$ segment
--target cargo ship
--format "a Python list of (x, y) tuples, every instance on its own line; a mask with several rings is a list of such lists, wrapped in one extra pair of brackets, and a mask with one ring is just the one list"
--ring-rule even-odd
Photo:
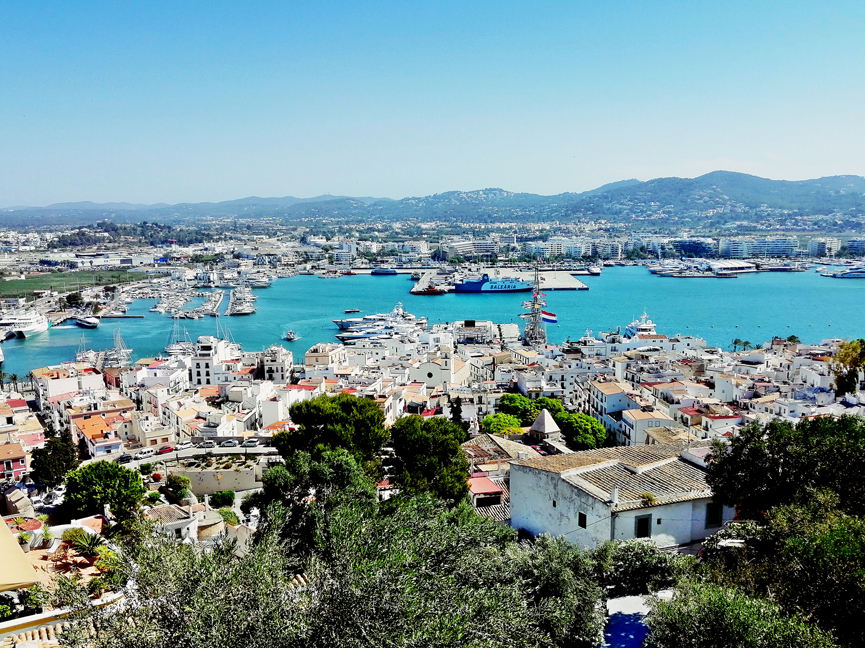
[(533, 286), (532, 282), (522, 280), (516, 277), (491, 277), (487, 274), (483, 274), (479, 279), (466, 279), (455, 284), (454, 291), (466, 293), (493, 292), (527, 292), (532, 290)]

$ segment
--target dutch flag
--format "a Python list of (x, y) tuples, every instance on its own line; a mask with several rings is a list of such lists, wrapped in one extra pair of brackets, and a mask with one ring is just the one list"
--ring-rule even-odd
[(548, 323), (557, 323), (557, 318), (556, 314), (545, 311), (541, 311), (542, 321)]

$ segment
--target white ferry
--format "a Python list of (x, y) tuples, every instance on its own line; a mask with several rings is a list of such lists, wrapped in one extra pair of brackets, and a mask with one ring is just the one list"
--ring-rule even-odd
[(0, 332), (4, 332), (7, 337), (11, 335), (21, 338), (28, 337), (48, 330), (49, 324), (47, 318), (42, 314), (36, 311), (29, 310), (27, 311), (15, 311), (5, 314), (0, 319)]

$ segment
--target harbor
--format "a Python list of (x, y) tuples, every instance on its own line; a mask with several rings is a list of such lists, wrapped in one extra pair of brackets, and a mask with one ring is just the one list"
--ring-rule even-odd
[[(683, 289), (670, 292), (670, 283), (651, 274), (643, 267), (605, 267), (601, 276), (580, 276), (589, 290), (546, 291), (547, 309), (558, 315), (558, 323), (546, 325), (551, 343), (582, 337), (586, 329), (607, 330), (624, 321), (632, 321), (645, 310), (668, 329), (705, 338), (709, 344), (728, 347), (734, 337), (755, 342), (777, 335), (797, 334), (803, 341), (818, 342), (823, 339), (861, 337), (861, 330), (850, 312), (865, 312), (865, 282), (828, 279), (815, 272), (766, 272), (743, 274), (735, 281), (696, 280), (683, 283)], [(320, 281), (315, 275), (300, 275), (274, 281), (272, 287), (257, 293), (256, 313), (246, 317), (182, 319), (191, 337), (215, 334), (216, 320), (229, 321), (234, 338), (251, 351), (281, 342), (286, 330), (294, 331), (299, 340), (282, 343), (298, 354), (319, 341), (334, 341), (334, 320), (347, 309), (359, 309), (358, 315), (388, 312), (400, 301), (407, 311), (427, 318), (431, 325), (469, 319), (520, 324), (521, 303), (530, 297), (530, 293), (465, 294), (450, 293), (432, 298), (411, 293), (407, 274), (395, 276), (348, 275), (336, 281)], [(4, 372), (25, 375), (31, 366), (53, 364), (74, 359), (82, 333), (90, 348), (112, 348), (114, 330), (119, 329), (134, 349), (134, 357), (155, 357), (162, 354), (175, 319), (149, 311), (169, 285), (148, 288), (144, 286), (134, 292), (149, 295), (128, 305), (125, 319), (102, 318), (99, 328), (87, 331), (68, 321), (29, 337), (4, 341)]]

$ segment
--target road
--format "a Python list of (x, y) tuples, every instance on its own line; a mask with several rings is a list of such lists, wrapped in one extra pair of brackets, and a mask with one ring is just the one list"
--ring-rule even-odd
[[(272, 447), (240, 448), (242, 447), (226, 448), (217, 447), (209, 449), (191, 448), (177, 452), (172, 452), (154, 456), (139, 460), (135, 459), (123, 465), (129, 468), (138, 469), (141, 464), (153, 464), (161, 461), (174, 460), (197, 457), (203, 457), (209, 455), (217, 456), (224, 455), (261, 456), (267, 455), (274, 456), (278, 454), (277, 449)], [(84, 464), (102, 460), (113, 461), (122, 454), (131, 454), (135, 457), (135, 451), (105, 455), (82, 462)]]

